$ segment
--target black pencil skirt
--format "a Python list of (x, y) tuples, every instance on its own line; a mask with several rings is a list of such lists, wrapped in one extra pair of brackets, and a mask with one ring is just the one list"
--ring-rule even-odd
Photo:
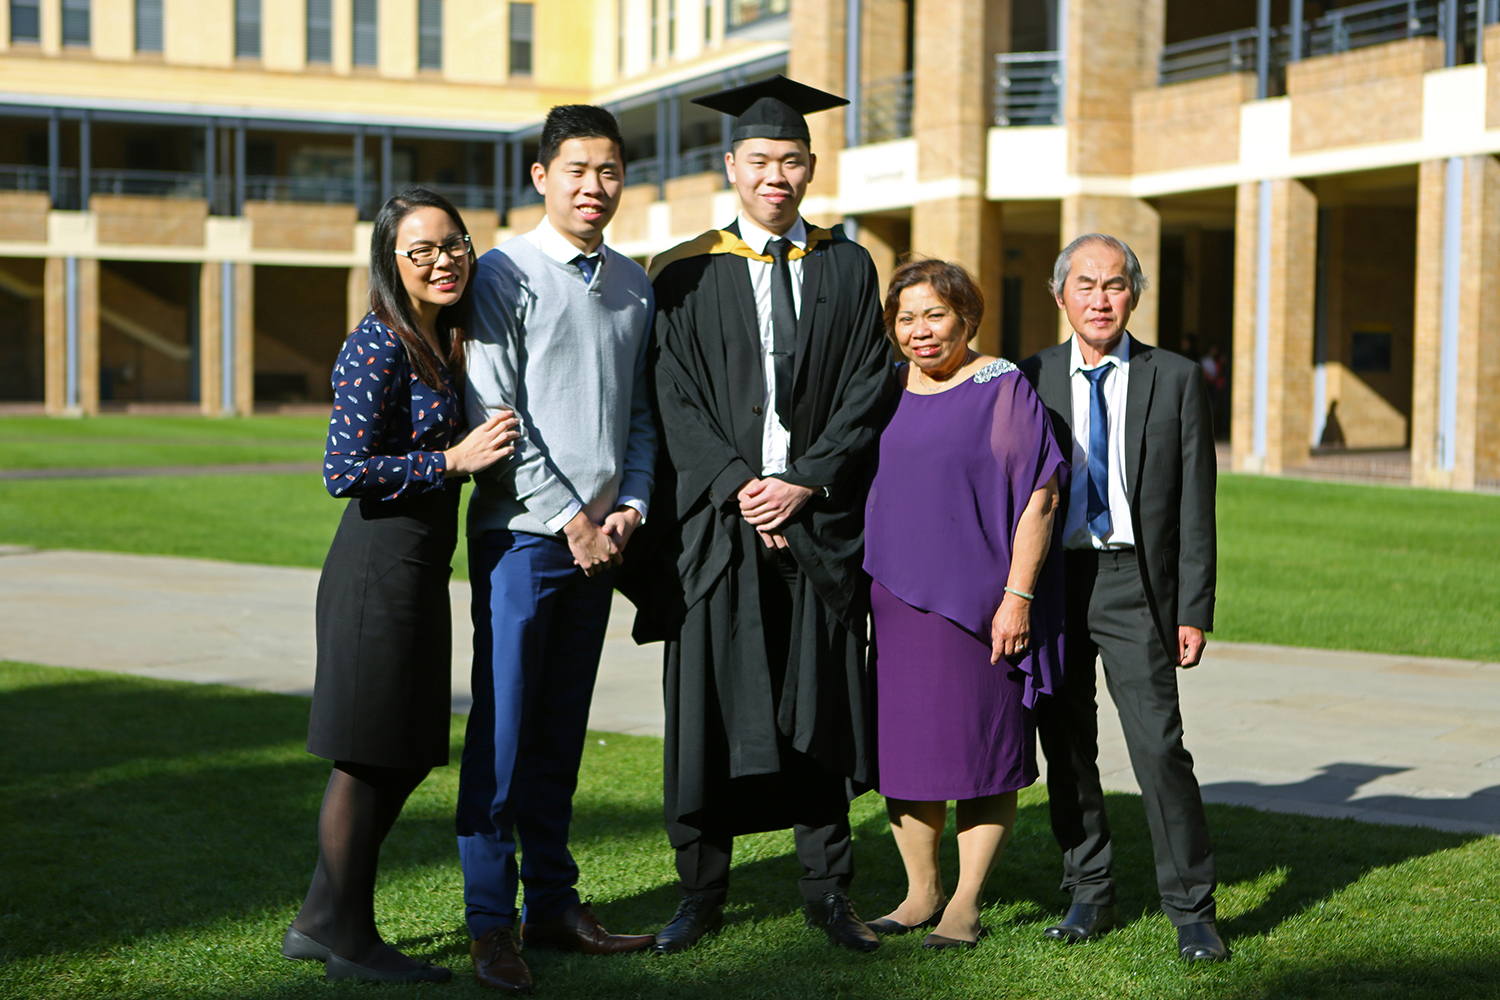
[(451, 716), (452, 637), (448, 586), (456, 540), (460, 486), (456, 484), (400, 500), (356, 499), (348, 502), (318, 583), (316, 612), (317, 664), (307, 750), (324, 758), (381, 766), (411, 768), (447, 765)]

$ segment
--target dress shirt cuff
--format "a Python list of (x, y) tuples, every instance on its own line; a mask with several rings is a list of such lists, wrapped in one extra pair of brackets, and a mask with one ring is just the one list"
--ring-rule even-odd
[(632, 508), (640, 515), (642, 524), (644, 524), (647, 517), (648, 506), (647, 501), (638, 498), (627, 496), (622, 496), (618, 498), (616, 506), (623, 506)]
[(583, 508), (582, 504), (575, 499), (571, 499), (561, 512), (543, 521), (548, 530), (554, 533), (559, 533)]

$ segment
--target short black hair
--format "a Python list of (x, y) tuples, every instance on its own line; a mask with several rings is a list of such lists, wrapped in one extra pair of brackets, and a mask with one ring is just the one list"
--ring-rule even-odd
[(610, 112), (598, 106), (578, 104), (554, 106), (548, 113), (542, 129), (537, 160), (545, 169), (556, 158), (563, 143), (572, 139), (602, 138), (613, 142), (624, 168), (624, 143), (618, 122)]

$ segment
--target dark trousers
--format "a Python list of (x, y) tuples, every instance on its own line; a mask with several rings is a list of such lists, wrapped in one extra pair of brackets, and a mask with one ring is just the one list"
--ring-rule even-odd
[(1047, 778), (1053, 831), (1063, 852), (1064, 876), (1061, 887), (1076, 903), (1113, 904), (1115, 900), (1110, 834), (1099, 776), (1095, 659), (1101, 659), (1109, 692), (1117, 707), (1130, 759), (1141, 792), (1152, 843), (1163, 910), (1175, 926), (1214, 920), (1215, 865), (1200, 792), (1184, 742), (1178, 695), (1176, 650), (1164, 650), (1152, 619), (1134, 550), (1111, 552), (1069, 551), (1064, 559), (1067, 584), (1066, 677), (1061, 694), (1038, 705), (1038, 735), (1048, 763)]
[[(518, 881), (525, 884), (524, 920), (546, 921), (576, 905), (578, 869), (568, 848), (568, 831), (590, 704), (612, 599), (614, 571), (587, 577), (574, 563), (569, 547), (556, 538), (497, 530), (469, 542), (474, 626), (473, 704), (468, 721), (460, 778), (457, 824), (468, 925), (474, 939), (498, 926), (515, 924)], [(516, 861), (518, 836), (522, 863)]]
[[(804, 869), (798, 888), (807, 901), (819, 901), (826, 892), (847, 892), (854, 873), (845, 779), (808, 756), (793, 749), (784, 737), (778, 737), (781, 773), (732, 779), (750, 798), (769, 795), (791, 797), (791, 812), (799, 819), (793, 826), (796, 853)], [(672, 840), (677, 846), (676, 861), (682, 895), (701, 894), (720, 904), (726, 898), (732, 856), (733, 836), (723, 819), (709, 809), (673, 823)], [(790, 645), (793, 589), (798, 571), (794, 560), (786, 550), (769, 550), (758, 546), (761, 609), (773, 692), (781, 692)]]

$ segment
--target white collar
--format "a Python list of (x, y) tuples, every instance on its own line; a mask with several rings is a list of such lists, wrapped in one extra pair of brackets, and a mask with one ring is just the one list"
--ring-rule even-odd
[(580, 256), (590, 259), (600, 258), (604, 256), (605, 247), (602, 241), (594, 253), (586, 254), (553, 227), (547, 217), (543, 217), (531, 234), (532, 241), (544, 255), (562, 264), (571, 264)]
[(1127, 332), (1123, 333), (1115, 348), (1102, 359), (1099, 366), (1089, 366), (1084, 363), (1078, 343), (1078, 337), (1076, 333), (1070, 340), (1070, 361), (1069, 372), (1070, 376), (1091, 367), (1100, 367), (1107, 364), (1121, 365), (1129, 363), (1129, 350), (1130, 336)]
[(786, 238), (799, 248), (805, 250), (807, 243), (807, 228), (803, 219), (799, 216), (792, 227), (780, 238), (755, 224), (748, 216), (741, 212), (738, 217), (741, 239), (758, 254), (764, 254), (768, 243), (773, 239)]

